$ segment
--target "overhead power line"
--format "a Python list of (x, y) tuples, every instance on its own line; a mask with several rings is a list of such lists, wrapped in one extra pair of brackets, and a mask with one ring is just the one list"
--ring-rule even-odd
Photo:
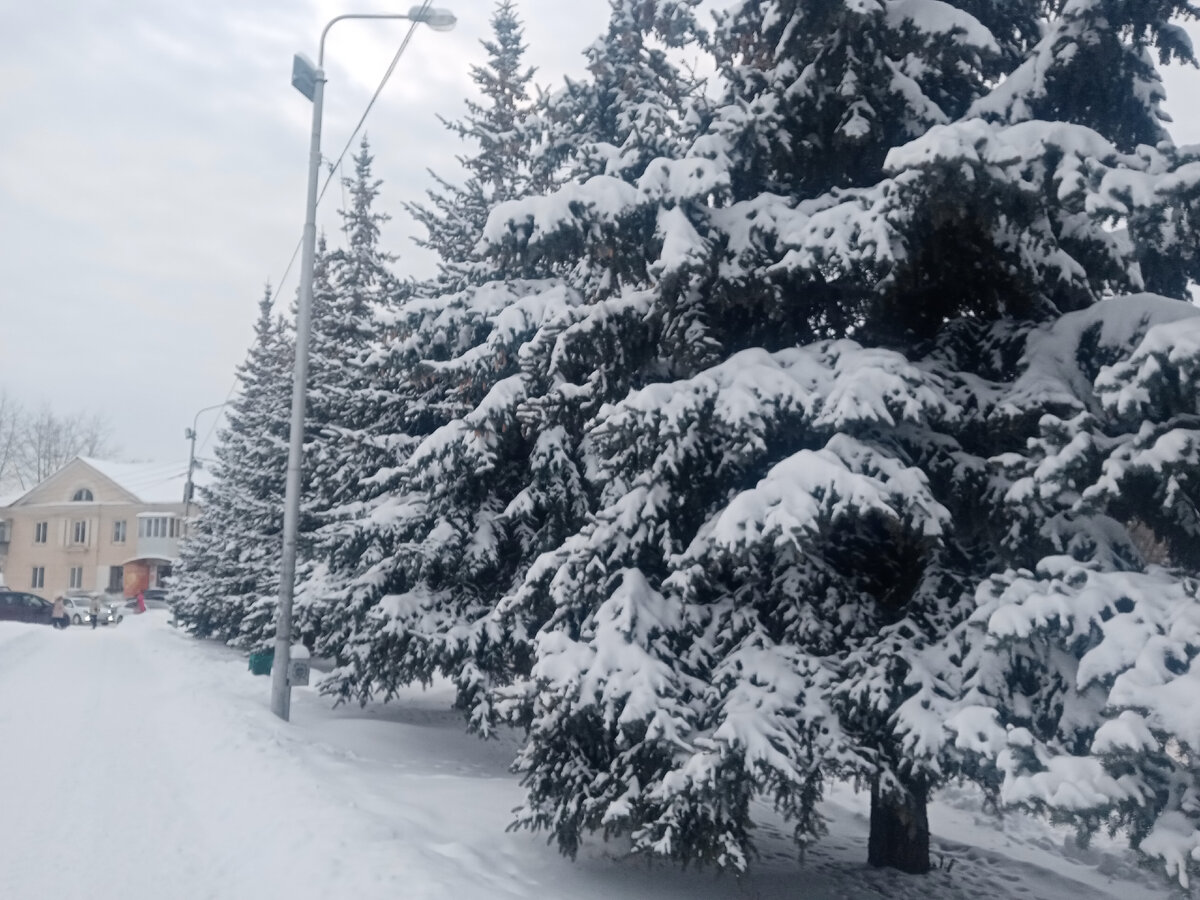
[(318, 205), (333, 177), (333, 171), (340, 166), (371, 111), (393, 73), (402, 55), (409, 44), (416, 29), (421, 20), (432, 4), (432, 0), (424, 0), (417, 15), (413, 16), (409, 27), (384, 75), (338, 157), (331, 167), (330, 174), (327, 178), (318, 195)]
[[(423, 15), (432, 6), (432, 0), (424, 0), (420, 6), (390, 63), (336, 161), (330, 165), (328, 174), (319, 192), (317, 200), (318, 206), (329, 185), (339, 170), (345, 157), (362, 128), (373, 107), (395, 70)], [(300, 237), (271, 297), (271, 306), (275, 306), (302, 247), (304, 237)], [(221, 418), (219, 415), (211, 425), (199, 447), (204, 448)], [(236, 391), (237, 383), (236, 377), (227, 395), (226, 402), (231, 399)]]

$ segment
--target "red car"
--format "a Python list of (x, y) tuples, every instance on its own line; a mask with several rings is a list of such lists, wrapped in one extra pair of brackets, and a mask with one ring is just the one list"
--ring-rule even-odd
[(32, 594), (4, 589), (0, 589), (0, 620), (24, 622), (43, 624), (54, 624), (51, 619), (53, 607), (50, 602), (39, 596)]

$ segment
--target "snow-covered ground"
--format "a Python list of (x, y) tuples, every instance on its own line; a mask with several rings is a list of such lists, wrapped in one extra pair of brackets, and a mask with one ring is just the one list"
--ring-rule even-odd
[(940, 869), (923, 878), (867, 868), (865, 800), (845, 787), (828, 801), (831, 834), (799, 861), (781, 825), (765, 811), (755, 872), (742, 878), (622, 858), (621, 847), (592, 841), (575, 863), (564, 859), (538, 835), (505, 832), (522, 790), (507, 769), (516, 739), (482, 742), (466, 734), (445, 690), (417, 691), (390, 706), (332, 709), (311, 687), (294, 691), (291, 725), (270, 715), (268, 679), (251, 677), (242, 656), (219, 646), (193, 641), (168, 627), (166, 613), (152, 612), (112, 628), (55, 630), (0, 622), (0, 898), (171, 900), (214, 898), (501, 900), (524, 897), (551, 900), (781, 900), (999, 898), (1116, 898), (1132, 900), (1173, 896), (1163, 882), (1138, 870), (1129, 854), (1099, 838), (1091, 850), (1079, 850), (1064, 833), (1023, 817), (990, 818), (969, 791), (946, 791), (930, 811)]

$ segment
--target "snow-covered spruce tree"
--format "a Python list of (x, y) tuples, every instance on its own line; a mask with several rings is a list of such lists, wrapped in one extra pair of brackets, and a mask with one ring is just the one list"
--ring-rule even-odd
[(460, 186), (433, 174), (439, 188), (428, 192), (429, 204), (406, 204), (406, 208), (428, 233), (416, 242), (439, 255), (439, 289), (446, 293), (488, 280), (488, 263), (476, 258), (474, 253), (490, 210), (495, 204), (525, 195), (529, 189), (531, 143), (535, 136), (527, 120), (530, 105), (529, 88), (535, 69), (524, 66), (523, 29), (513, 0), (498, 0), (491, 21), (493, 38), (482, 43), (487, 53), (487, 63), (470, 67), (470, 73), (483, 101), (466, 100), (467, 113), (461, 120), (443, 121), (447, 128), (472, 146), (472, 153), (458, 157), (468, 176)]
[[(1006, 506), (1003, 566), (975, 589), (976, 612), (948, 641), (967, 672), (960, 701), (945, 712), (955, 747), (1003, 803), (1027, 806), (1076, 824), (1083, 840), (1100, 827), (1129, 834), (1132, 844), (1186, 885), (1197, 870), (1196, 735), (1177, 700), (1191, 691), (1200, 605), (1197, 589), (1198, 464), (1196, 307), (1153, 295), (1119, 294), (1029, 331), (1018, 373), (996, 401), (989, 423), (995, 428), (1020, 427), (1028, 436), (1027, 446), (993, 459)], [(1085, 165), (1073, 181), (1102, 187), (1088, 202), (1129, 225), (1128, 244), (1120, 232), (1109, 258), (1126, 268), (1128, 281), (1183, 298), (1196, 277), (1194, 247), (1200, 244), (1195, 208), (1198, 168), (1193, 157), (1170, 146), (1157, 110), (1163, 95), (1148, 51), (1190, 58), (1190, 47), (1166, 16), (1185, 12), (1185, 4), (1073, 4), (1032, 56), (1040, 62), (1014, 75), (1003, 104), (980, 104), (1022, 118), (1046, 105), (1063, 84), (1077, 86), (1055, 103), (1083, 102), (1077, 116), (1091, 128), (1075, 134), (1109, 159), (1103, 171)], [(1113, 143), (1104, 151), (1094, 143), (1098, 132)], [(1082, 86), (1099, 67), (1104, 73), (1086, 90)]]
[[(434, 425), (387, 482), (389, 499), (370, 512), (364, 560), (377, 562), (363, 570), (351, 589), (367, 612), (362, 632), (347, 639), (335, 689), (350, 694), (389, 693), (398, 685), (443, 672), (459, 684), (459, 702), (482, 732), (492, 727), (488, 689), (527, 672), (529, 663), (529, 636), (541, 621), (537, 610), (501, 619), (492, 616), (497, 602), (520, 578), (532, 559), (577, 527), (586, 508), (574, 451), (582, 416), (571, 427), (541, 430), (517, 416), (527, 394), (545, 392), (530, 381), (551, 378), (540, 360), (553, 347), (552, 335), (571, 326), (581, 299), (574, 282), (619, 284), (605, 269), (613, 255), (573, 259), (567, 246), (544, 266), (536, 258), (507, 254), (510, 245), (491, 245), (489, 281), (456, 293), (411, 300), (399, 311), (397, 352), (412, 355), (410, 409), (425, 411), (425, 425)], [(564, 179), (577, 169), (585, 178), (596, 157), (621, 157), (619, 172), (637, 174), (681, 128), (683, 80), (666, 64), (664, 54), (625, 29), (636, 5), (639, 29), (655, 23), (655, 4), (613, 3), (613, 35), (622, 35), (620, 52), (594, 47), (588, 53), (603, 87), (575, 85), (557, 97), (590, 124), (577, 161), (554, 162)], [(581, 213), (615, 241), (619, 225), (595, 210)], [(611, 309), (635, 331), (641, 317), (619, 301)], [(570, 278), (520, 279), (521, 273), (569, 272)], [(633, 86), (658, 85), (641, 104)], [(619, 115), (607, 115), (615, 97), (624, 105)], [(618, 276), (625, 281), (646, 277), (635, 271)], [(585, 96), (602, 107), (585, 112)], [(602, 180), (630, 185), (614, 174)], [(540, 334), (539, 348), (528, 346)]]
[[(494, 616), (498, 601), (519, 584), (532, 561), (580, 525), (587, 506), (576, 450), (587, 406), (599, 398), (552, 396), (547, 402), (572, 414), (545, 428), (546, 414), (530, 398), (546, 398), (546, 388), (560, 379), (545, 355), (554, 351), (553, 335), (572, 328), (591, 314), (581, 311), (581, 299), (612, 297), (611, 315), (633, 334), (642, 327), (641, 316), (621, 292), (648, 281), (642, 252), (574, 256), (578, 234), (569, 228), (557, 231), (564, 242), (544, 257), (507, 254), (508, 243), (487, 242), (494, 265), (504, 272), (558, 274), (535, 281), (507, 282), (493, 313), (487, 340), (446, 363), (440, 374), (459, 408), (450, 421), (416, 449), (409, 464), (410, 481), (424, 500), (424, 567), (408, 618), (420, 621), (418, 633), (425, 648), (435, 648), (443, 671), (458, 682), (460, 702), (475, 728), (487, 733), (494, 717), (489, 690), (528, 673), (531, 650), (529, 639), (545, 618), (545, 608), (533, 606)], [(591, 78), (557, 93), (542, 110), (553, 132), (567, 122), (574, 123), (572, 154), (560, 163), (555, 179), (566, 180), (565, 193), (529, 199), (532, 206), (569, 204), (572, 196), (590, 204), (590, 179), (628, 189), (665, 147), (680, 147), (688, 91), (694, 87), (673, 68), (653, 39), (677, 42), (689, 26), (688, 4), (616, 2), (612, 3), (608, 37), (587, 50)], [(605, 241), (624, 241), (621, 225), (594, 206), (578, 214), (603, 232)], [(588, 352), (629, 352), (595, 331), (605, 341)], [(644, 356), (625, 369), (659, 365), (657, 358)], [(534, 164), (548, 172), (554, 162)], [(553, 157), (553, 143), (542, 148)]]
[[(314, 513), (314, 508), (326, 509), (336, 484), (332, 479), (319, 497), (314, 497), (312, 467), (307, 461), (301, 472), (301, 503), (297, 537), (297, 579), (299, 587), (308, 576), (321, 518)], [(276, 591), (269, 595), (265, 594), (243, 610), (238, 627), (239, 635), (230, 642), (241, 647), (266, 648), (273, 645), (277, 626), (278, 581)], [(312, 295), (313, 335), (317, 333), (317, 320), (321, 320), (320, 328), (336, 328), (323, 313), (336, 303), (330, 280), (329, 252), (323, 234), (315, 247)], [(280, 460), (281, 466), (279, 504), (283, 506), (289, 448), (291, 397), (294, 356), (294, 324), (286, 322), (284, 326), (291, 338), (286, 366), (286, 393), (281, 399), (280, 414), (284, 423), (284, 435)], [(318, 391), (317, 411), (314, 416), (313, 403), (306, 409), (305, 432), (305, 459), (315, 449), (324, 450), (320, 440), (327, 411), (320, 403), (324, 396)], [(309, 603), (309, 593), (297, 602), (295, 632), (298, 638), (312, 642), (311, 634), (324, 608), (324, 603)], [(282, 530), (272, 551), (279, 556)], [(309, 398), (313, 387), (313, 368), (310, 363)], [(297, 309), (292, 305), (292, 319), (294, 323)], [(347, 477), (337, 466), (338, 478)], [(312, 345), (321, 342), (321, 338), (314, 338)], [(282, 529), (281, 511), (279, 521)]]
[[(513, 479), (522, 468), (509, 460), (555, 455), (554, 446), (529, 447), (507, 401), (520, 379), (519, 350), (532, 333), (562, 306), (579, 302), (561, 285), (515, 281), (506, 284), (494, 282), (454, 294), (410, 300), (399, 310), (406, 332), (389, 350), (395, 359), (409, 359), (405, 433), (396, 435), (397, 464), (378, 475), (385, 492), (364, 507), (349, 538), (354, 554), (343, 553), (333, 574), (343, 580), (348, 607), (358, 614), (352, 631), (338, 635), (339, 668), (328, 687), (343, 696), (387, 698), (401, 685), (426, 681), (439, 672), (459, 685), (459, 704), (479, 717), (479, 728), (489, 728), (491, 716), (476, 708), (485, 689), (529, 665), (506, 634), (486, 623), (499, 590), (513, 582), (512, 566), (532, 553), (524, 544), (547, 540), (538, 534), (545, 525), (536, 514), (549, 502)], [(578, 501), (578, 494), (556, 499), (558, 507)]]
[[(988, 460), (1001, 451), (1024, 452), (1040, 412), (996, 416), (1034, 327), (1109, 294), (1139, 287), (1138, 246), (1108, 224), (1139, 212), (1148, 193), (1127, 188), (1169, 170), (1168, 152), (1133, 146), (1065, 94), (1042, 122), (1015, 106), (985, 121), (972, 111), (1044, 49), (1038, 4), (880, 4), (740, 3), (717, 36), (730, 93), (685, 157), (650, 162), (633, 191), (599, 179), (493, 212), (488, 237), (512, 254), (611, 259), (606, 272), (650, 271), (648, 289), (621, 291), (621, 278), (579, 280), (589, 302), (570, 327), (530, 343), (549, 343), (543, 397), (525, 399), (517, 416), (545, 430), (584, 419), (584, 470), (600, 504), (590, 523), (536, 563), (497, 615), (553, 611), (537, 639), (533, 678), (503, 695), (532, 734), (520, 761), (531, 794), (519, 822), (553, 830), (561, 848), (573, 853), (585, 831), (627, 832), (636, 850), (742, 868), (750, 850), (750, 800), (767, 796), (795, 822), (800, 842), (820, 834), (815, 802), (829, 777), (849, 777), (872, 786), (871, 862), (916, 871), (928, 869), (927, 793), (952, 774), (986, 775), (961, 759), (944, 724), (960, 688), (961, 658), (941, 645), (972, 612), (975, 587), (1016, 552), (1005, 527), (1004, 480)], [(1141, 7), (1113, 3), (1103, 23), (1129, 60), (1142, 60), (1177, 3), (1141, 19)], [(665, 339), (680, 308), (687, 312), (689, 357)], [(687, 272), (699, 302), (681, 308), (670, 286)], [(642, 384), (647, 345), (669, 382)], [(641, 332), (621, 331), (616, 301), (637, 313)], [(1132, 77), (1125, 86), (1153, 108), (1157, 99)], [(621, 223), (609, 242), (595, 221)], [(662, 228), (651, 240), (637, 227), (648, 220)]]
[[(847, 147), (828, 139), (821, 149), (789, 138), (823, 102), (819, 85), (796, 81), (796, 71), (813, 72), (816, 62), (774, 52), (808, 27), (816, 31), (789, 51), (823, 60), (830, 48), (864, 40), (863, 47), (887, 47), (936, 84), (936, 76), (907, 56), (924, 46), (980, 70), (966, 85), (978, 93), (995, 70), (981, 26), (965, 15), (921, 37), (910, 20), (834, 4), (819, 17), (788, 6), (791, 18), (747, 4), (725, 26), (727, 76), (735, 88), (715, 111), (698, 104), (693, 116), (708, 126), (687, 151), (678, 145), (646, 166), (633, 186), (597, 177), (544, 203), (502, 207), (492, 219), (525, 254), (572, 247), (576, 257), (609, 259), (604, 278), (581, 281), (595, 299), (547, 355), (552, 393), (529, 404), (551, 426), (564, 421), (590, 425), (584, 447), (591, 484), (602, 500), (597, 520), (540, 561), (502, 611), (554, 608), (527, 693), (516, 693), (518, 716), (532, 721), (531, 741), (522, 759), (531, 795), (522, 823), (554, 830), (562, 849), (572, 853), (586, 830), (629, 831), (638, 850), (741, 867), (747, 862), (750, 798), (769, 792), (795, 820), (802, 840), (820, 831), (812, 806), (829, 774), (881, 778), (879, 750), (869, 744), (880, 714), (843, 739), (814, 744), (831, 709), (839, 659), (823, 668), (809, 660), (852, 650), (837, 628), (826, 629), (818, 646), (791, 648), (764, 600), (754, 625), (754, 592), (743, 583), (739, 602), (719, 613), (721, 595), (692, 589), (674, 569), (707, 520), (793, 453), (820, 451), (837, 430), (873, 433), (908, 417), (918, 433), (954, 410), (940, 381), (906, 364), (903, 357), (842, 343), (799, 353), (782, 376), (772, 353), (862, 324), (878, 276), (863, 263), (833, 285), (817, 263), (780, 267), (784, 236), (841, 198), (820, 195), (800, 206), (807, 179), (822, 168), (817, 190), (844, 183)], [(825, 472), (841, 464), (862, 503), (842, 507), (838, 551), (810, 575), (827, 579), (875, 553), (880, 572), (825, 594), (830, 612), (854, 598), (865, 611), (856, 624), (862, 637), (890, 623), (875, 594), (895, 586), (895, 571), (933, 544), (947, 514), (923, 492), (908, 498), (888, 477), (915, 490), (921, 480), (900, 452), (831, 448)], [(909, 123), (899, 136), (880, 126), (872, 143), (876, 180), (891, 140), (906, 139), (949, 117), (910, 85), (896, 91), (895, 65), (882, 62), (889, 75), (863, 82), (863, 93), (830, 91), (849, 117), (873, 106), (883, 120)], [(777, 691), (794, 697), (764, 729), (771, 737), (722, 731), (722, 721), (741, 718), (739, 703)], [(749, 645), (784, 672), (797, 668), (784, 685), (753, 689), (762, 669), (744, 667)], [(807, 678), (818, 680), (809, 724), (771, 730), (796, 712), (794, 689)], [(630, 397), (647, 398), (644, 414), (609, 423), (626, 391), (666, 377), (684, 380), (646, 387)], [(804, 580), (780, 574), (774, 602), (795, 605)], [(615, 239), (606, 247), (579, 209), (620, 224)], [(743, 365), (766, 380), (739, 383), (725, 398), (717, 387)], [(872, 521), (872, 538), (855, 543), (855, 514)], [(761, 368), (737, 351), (763, 347)], [(703, 650), (696, 631), (726, 644)], [(900, 585), (914, 591), (922, 579), (909, 572)], [(716, 567), (717, 547), (704, 550), (705, 566)], [(834, 408), (824, 411), (822, 389), (834, 391)], [(838, 84), (856, 83), (832, 61)], [(795, 745), (767, 752), (786, 735)], [(977, 94), (968, 93), (955, 102), (963, 110)]]
[(1100, 828), (1127, 833), (1133, 845), (1186, 886), (1197, 871), (1200, 819), (1196, 796), (1198, 736), (1191, 698), (1196, 688), (1195, 660), (1200, 642), (1200, 414), (1200, 311), (1192, 304), (1152, 295), (1115, 297), (1066, 316), (1030, 335), (1021, 376), (1000, 408), (1014, 402), (1041, 414), (1029, 454), (1008, 454), (996, 461), (1007, 471), (1014, 565), (979, 584), (976, 612), (950, 643), (961, 648), (966, 676), (962, 698), (947, 718), (956, 747), (993, 779), (992, 790), (1000, 802), (1030, 807), (1076, 825), (1083, 841)]
[[(407, 584), (404, 528), (388, 511), (396, 510), (395, 497), (410, 490), (403, 482), (400, 465), (414, 445), (461, 409), (443, 399), (442, 379), (433, 377), (428, 363), (442, 362), (475, 345), (488, 334), (488, 319), (498, 307), (495, 291), (474, 301), (469, 284), (485, 285), (496, 274), (489, 262), (473, 256), (490, 204), (522, 194), (527, 183), (528, 137), (523, 128), (532, 69), (523, 68), (523, 32), (512, 3), (500, 2), (492, 18), (493, 40), (483, 42), (489, 62), (470, 69), (484, 102), (468, 101), (466, 118), (444, 124), (473, 146), (474, 153), (460, 158), (468, 177), (461, 187), (435, 176), (440, 188), (429, 193), (430, 205), (412, 204), (406, 208), (428, 231), (427, 237), (418, 243), (439, 253), (439, 277), (424, 284), (405, 284), (401, 293), (413, 302), (401, 309), (398, 295), (394, 309), (379, 318), (376, 336), (361, 366), (374, 409), (371, 447), (377, 456), (368, 466), (354, 465), (369, 481), (357, 502), (353, 520), (338, 528), (309, 582), (329, 596), (339, 595), (337, 622), (326, 622), (323, 651), (345, 662), (326, 684), (329, 691), (365, 697), (380, 689), (376, 664), (365, 662), (375, 621), (364, 620), (381, 597)], [(397, 672), (383, 680), (392, 684), (413, 680)]]
[(398, 303), (405, 290), (389, 268), (396, 258), (380, 248), (380, 227), (390, 216), (375, 209), (382, 182), (373, 176), (369, 143), (365, 136), (354, 159), (355, 176), (343, 180), (350, 198), (349, 208), (341, 211), (345, 246), (330, 251), (322, 238), (314, 280), (309, 374), (307, 392), (305, 462), (297, 600), (297, 633), (303, 641), (315, 645), (319, 634), (340, 627), (327, 619), (343, 615), (326, 581), (327, 559), (338, 552), (350, 519), (377, 491), (372, 480), (378, 470), (391, 464), (392, 456), (387, 447), (387, 406), (391, 399), (377, 354), (387, 312)]
[(243, 624), (249, 619), (272, 618), (277, 598), (290, 407), (292, 346), (281, 320), (272, 316), (270, 288), (261, 301), (253, 345), (238, 371), (239, 389), (227, 408), (225, 426), (219, 431), (213, 480), (198, 491), (198, 512), (180, 549), (181, 560), (175, 583), (181, 598), (177, 607), (179, 619), (191, 634), (204, 638), (215, 638), (254, 650), (264, 642), (248, 637)]
[[(528, 186), (528, 138), (522, 129), (531, 70), (522, 68), (522, 32), (512, 3), (499, 3), (493, 18), (494, 39), (484, 43), (489, 62), (471, 69), (484, 101), (468, 103), (468, 117), (447, 125), (477, 147), (462, 161), (469, 176), (462, 187), (442, 181), (440, 192), (431, 193), (432, 205), (409, 207), (430, 234), (423, 244), (439, 252), (441, 275), (427, 284), (408, 286), (408, 300), (380, 319), (380, 331), (362, 370), (378, 407), (374, 441), (388, 458), (370, 474), (370, 489), (335, 542), (321, 576), (328, 594), (339, 596), (339, 621), (329, 624), (321, 647), (341, 663), (325, 689), (344, 697), (388, 696), (397, 685), (426, 680), (436, 671), (453, 671), (443, 644), (463, 617), (451, 621), (411, 600), (430, 592), (423, 584), (443, 578), (426, 557), (463, 551), (453, 525), (442, 525), (437, 499), (425, 501), (426, 485), (433, 494), (466, 489), (453, 478), (442, 480), (439, 466), (407, 462), (412, 449), (447, 423), (473, 408), (491, 386), (514, 372), (520, 335), (541, 321), (539, 307), (564, 301), (557, 283), (520, 282), (514, 289), (502, 280), (521, 274), (473, 254), (490, 204), (522, 194)], [(516, 300), (544, 289), (552, 294), (496, 320)], [(471, 466), (472, 484), (485, 483), (489, 473)], [(475, 602), (469, 590), (460, 595), (467, 606)], [(431, 595), (444, 600), (448, 592), (433, 589)]]

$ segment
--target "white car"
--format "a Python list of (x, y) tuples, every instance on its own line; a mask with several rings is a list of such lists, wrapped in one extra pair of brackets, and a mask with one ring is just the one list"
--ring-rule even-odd
[(98, 620), (98, 624), (103, 626), (119, 624), (123, 619), (123, 615), (114, 604), (102, 604), (99, 614)]
[[(91, 624), (91, 615), (90, 610), (91, 598), (86, 595), (77, 595), (64, 598), (64, 609), (73, 625)], [(101, 602), (98, 624), (102, 625), (117, 624), (123, 620), (123, 616), (114, 605)]]
[(90, 623), (90, 599), (85, 596), (64, 597), (64, 610), (72, 625), (78, 625)]

